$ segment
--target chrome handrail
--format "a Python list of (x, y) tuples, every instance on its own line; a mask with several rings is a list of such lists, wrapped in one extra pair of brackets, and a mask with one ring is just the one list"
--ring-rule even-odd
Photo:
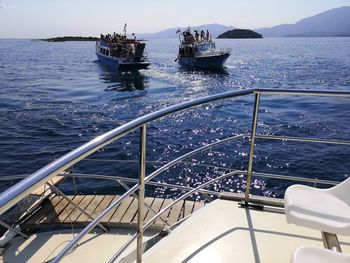
[(286, 136), (282, 136), (262, 135), (256, 135), (256, 138), (259, 139), (273, 140), (288, 141), (302, 142), (317, 143), (329, 144), (344, 145), (350, 145), (350, 141), (336, 140), (323, 139), (307, 138), (294, 137)]
[[(119, 182), (117, 181), (121, 181), (125, 183), (137, 183), (138, 179), (124, 177), (111, 175), (93, 174), (88, 174), (72, 173), (66, 175), (66, 178), (71, 178), (76, 177), (74, 178), (88, 179), (109, 180)], [(172, 184), (161, 182), (152, 181), (148, 181), (147, 184), (148, 186), (152, 186), (168, 188), (172, 188), (180, 190), (190, 190), (193, 188), (192, 187), (180, 185)], [(215, 195), (219, 194), (218, 193), (218, 192), (207, 190), (199, 191), (204, 194)]]
[[(192, 101), (184, 102), (146, 115), (138, 118), (98, 137), (68, 153), (59, 159), (44, 167), (18, 183), (7, 190), (0, 195), (0, 215), (37, 188), (49, 181), (52, 177), (61, 173), (76, 163), (105, 146), (133, 131), (139, 128), (144, 129), (148, 123), (176, 112), (196, 106), (220, 100), (255, 94), (256, 96), (255, 104), (256, 106), (253, 113), (253, 118), (257, 119), (257, 114), (259, 110), (258, 98), (262, 94), (291, 95), (296, 96), (300, 95), (305, 96), (349, 97), (350, 97), (350, 92), (344, 91), (328, 91), (306, 90), (287, 90), (265, 89), (248, 89), (237, 91), (227, 92), (210, 96)], [(149, 181), (166, 169), (165, 167), (171, 167), (174, 163), (179, 162), (184, 158), (189, 156), (185, 155), (170, 162), (148, 176), (144, 180), (140, 178), (139, 183), (137, 183), (106, 209), (75, 237), (59, 254), (53, 262), (58, 262), (80, 239), (99, 223), (102, 217), (129, 195), (140, 189), (140, 185)], [(248, 171), (247, 182), (249, 182), (253, 172), (252, 168), (253, 162), (252, 162), (254, 147), (254, 141), (252, 138), (256, 137), (256, 130), (253, 125), (252, 129)], [(249, 201), (249, 191), (246, 195), (246, 201)], [(140, 173), (145, 168), (140, 167)]]
[[(132, 187), (117, 200), (115, 201), (108, 207), (99, 215), (92, 221), (58, 254), (54, 260), (53, 263), (59, 262), (64, 256), (67, 253), (78, 243), (80, 239), (92, 230), (108, 212), (118, 205), (127, 197), (134, 192), (139, 189), (141, 184), (139, 182)], [(144, 183), (148, 182), (161, 173), (166, 170), (177, 164), (183, 160), (191, 156), (208, 148), (213, 145), (217, 145), (222, 141), (218, 141), (213, 143), (194, 150), (175, 159), (171, 161), (149, 175), (144, 179)], [(240, 138), (245, 135), (239, 135), (234, 137), (221, 140), (225, 142), (236, 138)]]
[[(338, 181), (330, 180), (323, 180), (318, 178), (296, 177), (288, 175), (276, 174), (256, 172), (253, 172), (252, 176), (291, 181), (306, 182), (317, 184), (335, 185), (341, 182)], [(114, 181), (116, 182), (121, 181), (125, 183), (137, 183), (138, 179), (119, 176), (113, 175), (95, 174), (73, 173), (67, 174), (60, 174), (60, 176), (64, 176), (68, 179), (69, 178), (91, 179), (106, 180)], [(148, 181), (147, 184), (149, 186), (154, 186), (158, 187), (171, 188), (179, 190), (184, 190), (184, 191), (193, 189), (192, 187), (181, 185), (165, 183), (164, 182)], [(201, 190), (197, 191), (200, 193), (212, 195), (219, 195), (219, 192), (210, 190)], [(14, 179), (8, 176), (4, 179), (0, 177), (0, 181), (11, 181)], [(234, 171), (235, 169), (228, 167), (221, 167), (221, 169), (229, 171)], [(206, 167), (216, 167), (210, 165), (200, 164), (201, 166)], [(24, 176), (20, 176), (21, 179), (25, 178)], [(243, 174), (246, 175), (246, 173)]]
[(236, 91), (222, 93), (190, 101), (185, 102), (165, 108), (138, 118), (106, 133), (101, 135), (81, 146), (77, 148), (39, 170), (10, 188), (0, 195), (0, 215), (2, 214), (29, 194), (40, 186), (44, 184), (56, 175), (62, 173), (67, 169), (81, 160), (107, 145), (146, 124), (176, 112), (203, 104), (213, 102), (219, 100), (237, 97), (252, 94), (255, 90), (242, 90)]
[[(80, 239), (93, 228), (95, 227), (99, 219), (103, 217), (106, 211), (110, 211), (108, 207), (104, 212), (87, 226), (84, 230), (63, 249), (58, 255), (53, 262), (58, 262), (63, 258), (65, 254), (69, 252)], [(350, 97), (350, 92), (337, 91), (331, 92), (327, 91), (323, 92), (317, 91), (309, 91), (303, 90), (299, 91), (291, 90), (284, 90), (278, 94), (284, 95), (288, 95), (290, 94), (295, 95), (318, 96), (327, 96), (329, 95), (339, 97)], [(253, 92), (255, 95), (255, 105), (253, 115), (252, 133), (251, 138), (254, 138), (256, 134), (257, 116), (259, 109), (259, 100), (260, 94), (264, 93), (264, 91), (269, 94), (274, 94), (276, 91), (272, 89), (260, 90), (262, 89), (257, 89)], [(249, 202), (250, 186), (249, 181), (251, 181), (252, 173), (252, 161), (254, 149), (254, 139), (251, 142), (249, 162), (246, 188), (247, 190), (245, 196), (245, 202)], [(146, 177), (145, 182), (153, 178), (160, 173), (173, 165), (179, 158), (177, 158), (161, 168)], [(127, 192), (134, 193), (140, 187), (140, 182), (134, 186)], [(137, 262), (141, 262), (140, 252), (141, 252), (138, 248), (137, 253)], [(126, 197), (122, 197), (114, 203), (117, 203), (121, 199)], [(116, 204), (112, 204), (113, 208)], [(127, 193), (123, 194), (126, 195)]]
[(250, 191), (252, 174), (254, 153), (255, 141), (257, 125), (259, 109), (260, 98), (260, 94), (256, 92), (255, 97), (253, 115), (252, 125), (251, 132), (252, 130), (251, 137), (250, 148), (249, 152), (248, 165), (248, 170), (246, 186), (245, 197), (246, 204), (249, 200)]
[(138, 118), (130, 122), (99, 136), (85, 144), (77, 148), (39, 170), (27, 178), (21, 181), (4, 192), (0, 196), (0, 215), (2, 214), (34, 190), (48, 181), (57, 174), (61, 173), (71, 166), (105, 146), (144, 125), (158, 119), (179, 111), (203, 104), (225, 99), (243, 96), (251, 94), (267, 94), (290, 95), (319, 96), (342, 97), (350, 97), (350, 92), (344, 91), (329, 91), (307, 90), (288, 90), (266, 89), (249, 89), (245, 90), (233, 91), (213, 95), (191, 101), (185, 102), (165, 108)]
[[(144, 230), (148, 229), (154, 222), (158, 217), (177, 203), (182, 200), (183, 200), (199, 190), (208, 186), (216, 182), (224, 179), (230, 176), (239, 175), (245, 172), (245, 171), (236, 170), (223, 175), (222, 175), (200, 185), (195, 188), (193, 188), (188, 192), (184, 194), (175, 200), (171, 203), (164, 207), (147, 222), (144, 226)], [(134, 241), (138, 234), (134, 234), (116, 253), (109, 261), (109, 262), (113, 262), (118, 259), (128, 246)]]
[(265, 88), (263, 89), (258, 88), (254, 89), (254, 94), (262, 94), (279, 95), (300, 96), (307, 96), (328, 97), (344, 97), (350, 98), (350, 93), (349, 91), (337, 90), (324, 90), (326, 91), (303, 89), (282, 89), (284, 90), (278, 89)]

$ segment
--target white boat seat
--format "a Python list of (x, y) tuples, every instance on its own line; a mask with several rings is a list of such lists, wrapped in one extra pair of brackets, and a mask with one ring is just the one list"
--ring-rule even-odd
[(349, 263), (350, 261), (350, 255), (326, 249), (307, 246), (302, 246), (297, 249), (294, 254), (290, 262), (293, 263), (345, 263)]
[(284, 199), (286, 219), (288, 223), (292, 223), (298, 225), (320, 230), (324, 232), (343, 235), (350, 235), (350, 177), (347, 180), (329, 189), (319, 189), (302, 185), (295, 185), (291, 186), (286, 190)]

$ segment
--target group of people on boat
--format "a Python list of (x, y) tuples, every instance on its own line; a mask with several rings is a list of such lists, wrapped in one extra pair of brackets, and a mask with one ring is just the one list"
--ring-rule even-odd
[[(138, 43), (137, 43), (135, 34), (132, 34), (134, 38), (134, 39), (127, 38), (126, 30), (127, 24), (125, 24), (124, 27), (124, 34), (119, 34), (115, 32), (112, 34), (103, 35), (102, 33), (100, 36), (100, 42), (105, 43), (110, 49), (110, 56), (114, 57), (118, 57), (125, 58), (128, 60), (133, 60), (135, 55), (135, 50)], [(95, 44), (98, 45), (98, 42)]]
[(126, 39), (126, 35), (122, 35), (114, 32), (113, 34), (109, 34), (105, 35), (101, 34), (100, 36), (100, 40), (104, 41), (108, 43), (116, 43), (120, 42), (125, 39)]
[(130, 45), (131, 41), (133, 44), (136, 40), (136, 37), (134, 33), (132, 34), (134, 38), (135, 39), (127, 39), (126, 29), (127, 25), (126, 23), (124, 26), (124, 34), (119, 34), (115, 32), (112, 33), (114, 34), (109, 34), (105, 35), (101, 34), (100, 37), (100, 41), (103, 41), (109, 44), (109, 46), (115, 46), (115, 44), (118, 44), (122, 42), (128, 42)]
[(198, 30), (194, 30), (194, 36), (191, 32), (190, 28), (187, 29), (187, 30), (182, 33), (183, 37), (183, 44), (188, 44), (196, 42), (210, 41), (212, 40), (211, 35), (208, 30), (207, 28), (206, 32), (203, 30), (202, 29), (199, 33)]
[(186, 45), (188, 46), (180, 47), (179, 48), (179, 54), (180, 56), (189, 57), (193, 57), (196, 50), (195, 46), (191, 45)]

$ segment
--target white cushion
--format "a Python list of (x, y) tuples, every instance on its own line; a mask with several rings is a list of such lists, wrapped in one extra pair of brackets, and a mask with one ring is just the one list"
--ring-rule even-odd
[(312, 247), (307, 246), (303, 246), (303, 247), (298, 248), (295, 252), (291, 260), (291, 263), (349, 263), (350, 261), (350, 255), (348, 254), (341, 253), (330, 250)]
[(288, 223), (294, 223), (294, 224), (320, 230), (331, 233), (343, 235), (350, 235), (350, 206), (345, 202), (333, 194), (328, 190), (318, 189), (301, 185), (293, 185), (286, 190), (285, 195), (285, 212)]

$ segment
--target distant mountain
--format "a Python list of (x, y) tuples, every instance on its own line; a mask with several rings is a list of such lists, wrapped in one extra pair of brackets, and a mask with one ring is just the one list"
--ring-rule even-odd
[[(326, 11), (314, 16), (300, 20), (300, 21), (294, 24), (288, 24), (280, 25), (268, 28), (253, 29), (257, 32), (265, 37), (281, 37), (298, 36), (309, 37), (313, 36), (317, 37), (334, 36), (346, 36), (350, 37), (350, 6), (347, 6)], [(182, 32), (188, 28), (186, 27), (176, 27), (153, 33), (137, 34), (137, 38), (152, 39), (178, 38), (176, 32), (179, 28)], [(235, 29), (235, 27), (218, 24), (205, 24), (207, 25), (193, 26), (189, 26), (193, 30), (209, 30), (213, 38), (217, 38), (221, 34), (227, 31)]]
[[(177, 28), (172, 28), (157, 32), (156, 33), (138, 34), (137, 35), (138, 38), (153, 39), (177, 38), (177, 33), (175, 32), (179, 29), (184, 32), (187, 28), (188, 27), (175, 27)], [(231, 26), (227, 26), (219, 24), (205, 24), (207, 25), (194, 26), (190, 26), (191, 30), (202, 30), (206, 31), (208, 29), (211, 34), (213, 38), (215, 38), (222, 33), (235, 28)]]
[(256, 31), (261, 34), (265, 37), (281, 37), (296, 36), (311, 37), (315, 36), (319, 37), (334, 36), (350, 36), (350, 6), (347, 6), (330, 10), (308, 18), (303, 19), (298, 22), (294, 24), (287, 24), (275, 26), (271, 28), (266, 28), (256, 29)]
[(262, 38), (262, 35), (255, 32), (251, 30), (245, 29), (234, 29), (225, 32), (221, 34), (216, 38), (221, 39), (238, 39), (255, 38)]

